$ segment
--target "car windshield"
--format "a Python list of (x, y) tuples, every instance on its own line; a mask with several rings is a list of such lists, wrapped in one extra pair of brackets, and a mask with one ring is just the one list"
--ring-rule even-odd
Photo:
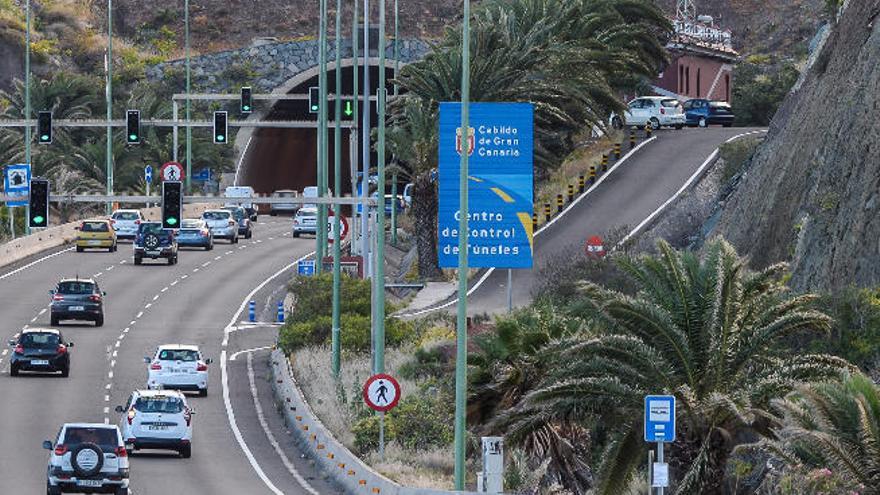
[(92, 294), (94, 290), (94, 284), (90, 282), (74, 281), (65, 281), (58, 284), (57, 292), (61, 294), (78, 295), (85, 295)]
[(109, 230), (108, 224), (105, 222), (83, 222), (81, 229), (84, 232), (108, 232)]
[(135, 410), (145, 413), (180, 413), (183, 409), (183, 402), (177, 397), (156, 396), (152, 397), (139, 397), (134, 405)]
[(140, 219), (138, 213), (134, 212), (121, 212), (119, 211), (114, 213), (112, 217), (115, 220), (132, 221)]
[(60, 338), (58, 334), (52, 333), (43, 333), (29, 332), (21, 335), (19, 343), (26, 347), (46, 347), (50, 348), (55, 347), (60, 343)]
[(70, 427), (66, 429), (64, 441), (62, 443), (70, 448), (83, 443), (94, 443), (101, 447), (104, 452), (113, 452), (118, 445), (119, 441), (116, 429), (92, 427)]
[(225, 220), (230, 218), (230, 212), (226, 211), (222, 212), (214, 211), (210, 211), (203, 213), (203, 218), (207, 220)]
[(193, 362), (197, 361), (199, 356), (197, 351), (193, 350), (182, 350), (164, 349), (159, 352), (159, 360), (174, 361)]
[(297, 213), (298, 218), (299, 217), (313, 217), (317, 216), (315, 210), (304, 209), (300, 209)]
[(675, 99), (665, 99), (661, 101), (662, 106), (667, 107), (676, 107), (680, 105), (679, 101)]
[(278, 197), (287, 198), (294, 197), (294, 192), (288, 191), (284, 191), (286, 192), (280, 192), (276, 193)]
[(140, 232), (144, 234), (162, 234), (163, 232), (162, 224), (158, 223), (147, 223), (140, 225)]
[(245, 214), (244, 210), (242, 209), (237, 208), (233, 209), (234, 208), (229, 208), (228, 211), (230, 211), (233, 215), (236, 220), (240, 220), (244, 218)]
[(181, 224), (181, 228), (188, 229), (199, 229), (202, 227), (202, 223), (200, 220), (192, 219), (184, 219)]

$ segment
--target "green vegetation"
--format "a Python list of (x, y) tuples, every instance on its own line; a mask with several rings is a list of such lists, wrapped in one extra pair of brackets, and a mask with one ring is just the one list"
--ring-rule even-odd
[(748, 137), (722, 144), (719, 148), (719, 156), (724, 162), (724, 167), (723, 174), (721, 178), (721, 184), (725, 184), (736, 175), (742, 171), (751, 159), (757, 149), (758, 145), (763, 141), (763, 137)]
[(736, 113), (737, 125), (767, 127), (787, 95), (796, 82), (799, 76), (799, 72), (793, 62), (787, 61), (774, 63), (770, 57), (752, 55), (745, 62), (737, 65), (734, 72), (734, 78), (736, 82), (733, 93), (733, 100), (736, 107)]

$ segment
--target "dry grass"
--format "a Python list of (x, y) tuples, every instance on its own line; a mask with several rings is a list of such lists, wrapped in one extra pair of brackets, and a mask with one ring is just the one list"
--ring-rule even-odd
[(577, 185), (579, 176), (583, 174), (588, 178), (590, 166), (595, 165), (600, 170), (602, 153), (609, 153), (613, 148), (613, 144), (623, 137), (619, 132), (607, 137), (601, 138), (591, 145), (574, 151), (558, 169), (554, 170), (549, 178), (541, 183), (535, 192), (535, 210), (538, 214), (540, 220), (543, 216), (543, 203), (551, 203), (554, 213), (556, 209), (556, 195), (560, 193), (567, 197), (567, 189), (569, 184)]

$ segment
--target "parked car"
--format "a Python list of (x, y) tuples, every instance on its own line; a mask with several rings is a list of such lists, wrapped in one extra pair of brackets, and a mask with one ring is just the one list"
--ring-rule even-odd
[(110, 220), (104, 219), (84, 220), (80, 225), (76, 227), (77, 232), (76, 239), (76, 252), (82, 252), (88, 248), (106, 248), (110, 252), (115, 252), (117, 249), (117, 235)]
[(120, 209), (113, 212), (111, 217), (111, 221), (118, 239), (134, 239), (137, 233), (139, 225), (146, 220), (140, 210), (132, 209)]
[(227, 239), (233, 244), (238, 243), (239, 231), (239, 227), (233, 216), (232, 212), (224, 209), (204, 211), (201, 217), (207, 224), (215, 239), (220, 238)]
[(178, 230), (177, 241), (179, 247), (201, 247), (208, 251), (213, 250), (213, 236), (205, 221), (201, 219), (184, 219), (181, 224), (181, 228)]
[(706, 127), (710, 125), (721, 125), (725, 127), (731, 127), (735, 119), (735, 115), (730, 104), (723, 101), (714, 101), (703, 99), (692, 99), (684, 102), (684, 107), (687, 126), (693, 126)]
[(128, 495), (130, 469), (128, 455), (120, 432), (117, 426), (100, 423), (67, 423), (62, 426), (57, 435), (55, 441), (47, 440), (43, 441), (43, 448), (50, 451), (47, 473), (47, 495), (58, 495), (62, 493), (109, 493), (117, 495)]
[(299, 237), (302, 233), (316, 234), (317, 215), (318, 216), (317, 208), (304, 206), (298, 210), (293, 220), (293, 224), (292, 233), (293, 237)]
[(163, 258), (167, 259), (167, 262), (170, 266), (176, 264), (178, 260), (178, 242), (174, 230), (170, 229), (164, 229), (161, 222), (147, 222), (139, 224), (139, 229), (134, 241), (134, 265), (141, 265), (144, 258), (156, 259)]
[(403, 192), (403, 198), (406, 208), (412, 208), (412, 193), (414, 185), (413, 183), (409, 183), (405, 185)]
[[(399, 195), (395, 202), (391, 194), (385, 194), (385, 212), (386, 216), (390, 216), (392, 212), (392, 209), (395, 205), (398, 213), (402, 212), (405, 204), (403, 198)], [(378, 201), (378, 192), (374, 192), (370, 197)]]
[(164, 388), (193, 391), (198, 391), (201, 396), (206, 396), (208, 391), (208, 365), (212, 363), (211, 359), (204, 359), (198, 347), (194, 345), (161, 345), (157, 349), (153, 357), (145, 356), (144, 361), (148, 366), (147, 388)]
[(96, 281), (92, 279), (82, 279), (76, 278), (60, 280), (55, 289), (48, 291), (52, 298), (50, 306), (50, 320), (52, 326), (57, 326), (63, 320), (89, 320), (94, 321), (96, 327), (102, 326), (104, 322), (104, 302), (103, 298), (106, 294), (99, 287)]
[(188, 405), (185, 397), (182, 393), (172, 390), (138, 390), (131, 393), (125, 406), (116, 406), (115, 411), (121, 414), (119, 425), (129, 455), (132, 450), (151, 449), (175, 450), (184, 458), (191, 458), (193, 425), (192, 420), (195, 413)]
[(628, 107), (623, 116), (612, 114), (610, 122), (614, 128), (621, 129), (627, 126), (635, 126), (642, 127), (649, 125), (655, 130), (665, 126), (670, 126), (679, 129), (683, 128), (686, 122), (686, 118), (681, 104), (677, 99), (666, 97), (658, 97), (652, 96), (637, 98), (628, 103)]
[(238, 235), (248, 239), (252, 238), (253, 231), (252, 228), (252, 223), (244, 207), (236, 206), (225, 206), (223, 209), (231, 212), (238, 226)]
[[(285, 214), (295, 214), (298, 208), (297, 203), (272, 203), (270, 206), (270, 215), (275, 216), (280, 213)], [(295, 198), (297, 194), (295, 190), (278, 190), (273, 193), (273, 197), (278, 198)]]
[(55, 329), (29, 328), (23, 330), (17, 338), (9, 340), (9, 344), (13, 349), (10, 365), (10, 376), (18, 376), (20, 371), (41, 372), (60, 372), (62, 377), (69, 377), (70, 365), (70, 355), (67, 349), (75, 345), (71, 342), (65, 342), (60, 332)]

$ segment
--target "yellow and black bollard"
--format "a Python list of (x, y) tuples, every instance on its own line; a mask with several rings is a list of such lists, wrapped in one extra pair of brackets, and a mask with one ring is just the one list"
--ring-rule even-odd
[(544, 206), (545, 222), (549, 222), (551, 218), (551, 204), (549, 203), (545, 203)]
[(620, 160), (622, 152), (621, 147), (622, 149), (622, 143), (615, 143), (614, 152), (615, 156), (615, 160)]
[(563, 195), (558, 193), (557, 198), (557, 213), (561, 213), (563, 211), (564, 199)]
[(591, 184), (595, 184), (597, 176), (596, 170), (596, 166), (591, 164), (590, 169), (590, 182)]
[(583, 193), (585, 190), (585, 177), (582, 173), (579, 177), (578, 181), (578, 185), (579, 193)]
[(602, 159), (601, 166), (601, 170), (603, 173), (608, 171), (609, 154), (603, 154)]
[(630, 142), (630, 149), (631, 149), (635, 148), (636, 144), (636, 138), (635, 131), (631, 129), (629, 138)]
[(568, 201), (569, 203), (573, 201), (574, 197), (575, 186), (572, 183), (568, 184)]
[(538, 225), (538, 215), (535, 211), (532, 216), (532, 230), (533, 234), (537, 231)]
[(646, 139), (650, 139), (652, 137), (653, 127), (651, 124), (647, 124), (645, 127), (645, 135)]

